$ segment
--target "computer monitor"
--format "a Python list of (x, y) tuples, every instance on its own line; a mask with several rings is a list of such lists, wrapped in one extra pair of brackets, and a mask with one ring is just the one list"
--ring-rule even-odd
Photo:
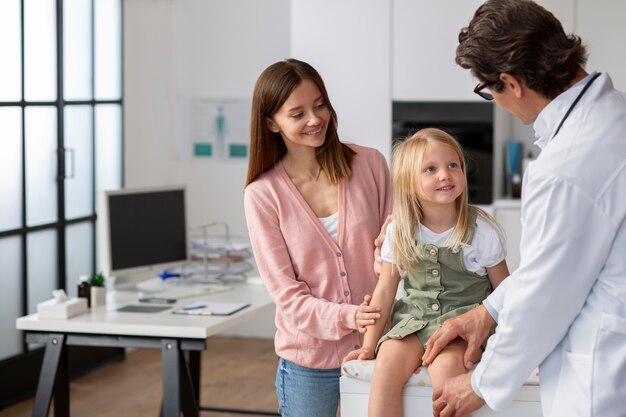
[(166, 187), (134, 189), (100, 192), (98, 196), (98, 257), (99, 269), (107, 276), (115, 276), (117, 280), (127, 278), (156, 269), (159, 274), (162, 268), (170, 266), (179, 266), (188, 260), (185, 200), (185, 189), (181, 186)]

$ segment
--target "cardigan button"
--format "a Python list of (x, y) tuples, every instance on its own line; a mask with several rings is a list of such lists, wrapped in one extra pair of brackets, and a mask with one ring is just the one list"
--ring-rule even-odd
[(341, 277), (345, 277), (346, 276), (346, 272), (342, 271), (341, 270), (340, 275)]
[(434, 305), (433, 303), (431, 307), (433, 311), (438, 311), (440, 307), (438, 303), (437, 305), (436, 302)]
[(439, 270), (435, 269), (431, 271), (431, 273), (433, 277), (438, 277), (439, 275)]
[(343, 256), (342, 255), (341, 252), (336, 252), (336, 256), (339, 257)]
[(437, 255), (437, 250), (433, 248), (431, 249), (430, 250), (430, 256), (434, 257), (435, 256)]
[(350, 292), (347, 290), (345, 291), (344, 292), (344, 296), (349, 296)]

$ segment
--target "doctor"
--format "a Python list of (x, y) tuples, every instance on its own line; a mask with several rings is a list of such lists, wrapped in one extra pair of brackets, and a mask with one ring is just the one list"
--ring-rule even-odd
[(487, 0), (476, 12), (469, 25), (460, 31), (456, 62), (480, 80), (474, 91), (487, 100), (493, 100), (526, 124), (533, 123), (541, 154), (525, 173), (522, 194), (521, 266), (479, 307), (448, 322), (431, 338), (423, 362), (429, 364), (445, 344), (459, 336), (468, 341), (466, 362), (477, 361), (484, 337), (495, 328), (480, 361), (472, 373), (457, 377), (433, 394), (434, 416), (466, 416), (486, 403), (492, 410), (501, 410), (509, 404), (533, 368), (539, 365), (543, 414), (547, 417), (597, 416), (608, 417), (625, 415), (623, 402), (626, 394), (626, 96), (614, 88), (610, 77), (606, 74), (585, 72), (586, 52), (579, 37), (565, 34), (559, 21), (549, 12), (531, 0)]

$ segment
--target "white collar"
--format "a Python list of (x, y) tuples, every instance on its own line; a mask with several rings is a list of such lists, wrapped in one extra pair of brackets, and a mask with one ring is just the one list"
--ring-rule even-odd
[(538, 146), (543, 150), (550, 141), (557, 127), (572, 103), (587, 83), (597, 72), (593, 72), (582, 79), (559, 95), (545, 106), (539, 114), (535, 121), (533, 126), (536, 140), (534, 144)]

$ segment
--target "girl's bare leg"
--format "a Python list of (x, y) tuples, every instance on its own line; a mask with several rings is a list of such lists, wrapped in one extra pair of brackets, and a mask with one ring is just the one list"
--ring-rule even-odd
[(368, 417), (402, 417), (402, 393), (404, 385), (417, 367), (421, 365), (421, 360), (424, 350), (416, 335), (412, 334), (401, 340), (390, 339), (384, 342), (381, 346), (378, 353), (372, 379), (368, 407)]
[(441, 387), (446, 380), (450, 378), (461, 374), (467, 372), (467, 371), (463, 363), (463, 358), (467, 345), (463, 339), (457, 338), (445, 347), (438, 355), (433, 362), (428, 368), (428, 373), (432, 383), (433, 389)]

